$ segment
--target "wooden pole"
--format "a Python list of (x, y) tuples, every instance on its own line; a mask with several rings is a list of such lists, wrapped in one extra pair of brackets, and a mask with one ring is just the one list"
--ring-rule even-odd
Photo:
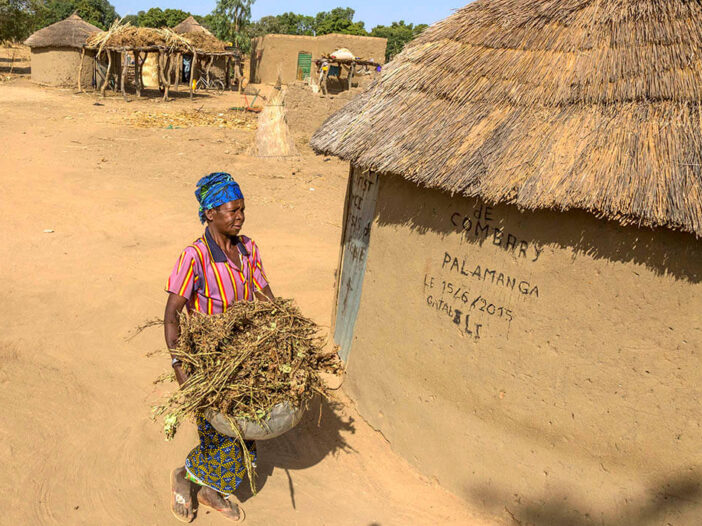
[(164, 96), (164, 102), (168, 101), (168, 99), (175, 62), (175, 57), (169, 54), (164, 60), (164, 76), (166, 81), (165, 85)]
[(107, 69), (105, 75), (103, 84), (101, 88), (101, 94), (104, 98), (105, 96), (105, 92), (110, 78), (112, 66), (112, 55), (110, 51), (108, 49), (107, 53), (108, 59), (108, 64)]
[(238, 92), (243, 94), (244, 88), (244, 77), (242, 69), (242, 64), (241, 59), (238, 59), (234, 61), (235, 63), (235, 79), (238, 85)]
[(176, 57), (176, 65), (175, 86), (175, 90), (178, 91), (182, 73), (182, 53), (178, 53)]
[(211, 79), (210, 76), (210, 72), (214, 62), (214, 57), (215, 56), (211, 55), (206, 70), (206, 79), (209, 86), (209, 84)]
[(134, 79), (137, 99), (141, 97), (141, 89), (142, 89), (140, 81), (139, 66), (140, 53), (136, 51), (133, 52), (134, 65)]
[(81, 51), (81, 59), (78, 74), (77, 85), (78, 83), (78, 90), (79, 92), (83, 92), (82, 85), (82, 74), (84, 65), (85, 51), (84, 47)]
[(139, 82), (142, 90), (143, 88), (144, 90), (143, 71), (143, 66), (148, 56), (148, 52), (144, 52), (143, 54), (143, 58), (141, 58), (141, 53), (140, 53), (139, 74)]
[(328, 66), (326, 71), (324, 71), (324, 73), (321, 85), (321, 89), (320, 91), (325, 95), (329, 94), (328, 93), (327, 85), (327, 81), (330, 69), (331, 66)]
[(159, 90), (164, 89), (165, 89), (163, 79), (163, 55), (161, 51), (160, 50), (158, 51), (157, 70), (158, 75)]
[(128, 59), (127, 61), (128, 56), (127, 52), (123, 52), (119, 54), (123, 63), (121, 75), (120, 84), (121, 91), (125, 102), (129, 102), (126, 92), (125, 85), (127, 75), (128, 65)]
[(189, 78), (190, 86), (190, 97), (192, 101), (194, 94), (195, 88), (194, 81), (195, 75), (195, 71), (197, 64), (197, 52), (193, 52), (191, 64), (190, 79)]
[(116, 93), (118, 88), (118, 82), (117, 75), (119, 75), (119, 71), (120, 71), (117, 65), (115, 64), (113, 69), (115, 70), (115, 74), (114, 72), (115, 79), (112, 86), (112, 90), (115, 94)]
[(177, 55), (172, 55), (170, 59), (169, 80), (169, 89), (170, 91), (170, 86), (176, 82), (177, 75), (178, 65)]
[(230, 73), (231, 61), (230, 57), (226, 57), (225, 62), (225, 87), (228, 91), (231, 87), (231, 77)]

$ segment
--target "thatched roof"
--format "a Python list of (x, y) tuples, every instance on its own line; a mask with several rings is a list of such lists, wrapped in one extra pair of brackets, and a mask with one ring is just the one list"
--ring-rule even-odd
[(195, 20), (193, 16), (190, 16), (182, 22), (174, 27), (173, 26), (173, 31), (180, 34), (191, 33), (204, 33), (213, 37), (212, 33)]
[(99, 28), (86, 22), (75, 13), (66, 19), (46, 27), (32, 34), (24, 43), (31, 48), (50, 47), (74, 47), (79, 48), (84, 45), (89, 35), (95, 32), (100, 32)]
[(135, 27), (128, 24), (115, 23), (109, 30), (92, 34), (87, 40), (87, 44), (90, 48), (103, 49), (131, 49), (158, 48), (185, 53), (191, 53), (196, 49), (198, 53), (213, 54), (225, 53), (235, 56), (235, 52), (227, 51), (225, 43), (208, 33), (196, 32), (180, 34), (169, 28), (157, 28)]
[(197, 32), (190, 32), (188, 33), (182, 33), (181, 36), (190, 42), (194, 48), (200, 51), (216, 53), (226, 51), (226, 44), (209, 33)]
[(191, 51), (192, 45), (180, 35), (167, 28), (160, 28), (134, 27), (128, 23), (123, 25), (117, 22), (107, 31), (101, 31), (90, 36), (86, 42), (89, 47), (101, 49), (127, 49), (157, 47), (183, 52)]
[(478, 0), (428, 29), (385, 68), (380, 79), (322, 126), (310, 141), (317, 152), (335, 155), (368, 169), (398, 174), (421, 185), (496, 202), (509, 202), (524, 208), (582, 209), (627, 223), (676, 228), (702, 235), (702, 1), (674, 0)]

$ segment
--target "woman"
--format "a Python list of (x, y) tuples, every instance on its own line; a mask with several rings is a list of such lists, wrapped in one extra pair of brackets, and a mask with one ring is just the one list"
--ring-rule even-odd
[[(199, 212), (201, 222), (207, 225), (204, 235), (182, 252), (169, 278), (166, 290), (169, 294), (165, 312), (165, 338), (169, 349), (175, 349), (179, 335), (178, 317), (183, 308), (209, 315), (225, 312), (230, 304), (236, 301), (273, 301), (274, 297), (264, 271), (258, 247), (249, 237), (239, 235), (245, 220), (245, 207), (244, 198), (239, 186), (228, 173), (213, 173), (198, 182), (195, 194), (200, 205)], [(194, 519), (193, 492), (199, 487), (198, 503), (214, 509), (236, 522), (244, 518), (243, 510), (230, 498), (243, 479), (245, 472), (243, 453), (236, 440), (218, 433), (201, 414), (197, 419), (200, 443), (188, 456), (183, 467), (176, 468), (172, 473), (172, 511), (180, 521), (189, 522)], [(172, 363), (178, 381), (181, 386), (187, 379), (179, 361), (174, 357)], [(251, 443), (246, 445), (255, 461), (255, 445)]]

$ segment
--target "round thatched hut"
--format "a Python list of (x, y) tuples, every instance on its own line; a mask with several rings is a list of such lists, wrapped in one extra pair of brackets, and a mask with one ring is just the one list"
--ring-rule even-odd
[(174, 27), (173, 26), (173, 31), (179, 34), (196, 33), (203, 33), (208, 35), (213, 36), (212, 33), (203, 26), (191, 15), (182, 22)]
[(311, 139), (315, 151), (350, 161), (352, 167), (346, 207), (334, 334), (348, 363), (347, 387), (364, 417), (416, 466), (461, 496), (518, 524), (553, 525), (698, 524), (702, 511), (702, 413), (700, 409), (702, 317), (702, 3), (677, 0), (477, 0), (426, 31), (388, 65), (376, 83), (327, 121)]
[[(82, 20), (76, 13), (66, 19), (39, 30), (30, 36), (25, 42), (31, 49), (31, 77), (34, 82), (55, 86), (76, 86), (81, 54), (81, 49), (90, 34), (100, 32), (99, 28)], [(94, 53), (87, 53), (82, 74), (82, 85), (89, 86), (93, 83), (95, 67)]]
[[(207, 29), (195, 20), (193, 16), (190, 16), (172, 29), (174, 32), (183, 36), (193, 43), (196, 48), (223, 52), (226, 48), (226, 43), (218, 39)], [(228, 83), (227, 69), (230, 61), (227, 56), (211, 56), (211, 61), (202, 65), (200, 74), (206, 75), (208, 70), (211, 79), (219, 79)], [(192, 55), (184, 57), (184, 62), (182, 68), (184, 77), (186, 77)], [(235, 65), (237, 68), (238, 61)]]

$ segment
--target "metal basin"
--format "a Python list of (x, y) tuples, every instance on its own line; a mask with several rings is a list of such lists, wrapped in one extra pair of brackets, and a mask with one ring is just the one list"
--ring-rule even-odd
[(233, 429), (232, 424), (237, 425), (245, 440), (266, 440), (276, 438), (291, 430), (299, 423), (304, 413), (304, 408), (293, 409), (287, 402), (274, 406), (268, 418), (261, 423), (245, 419), (230, 418), (217, 411), (209, 410), (205, 411), (205, 417), (218, 432), (227, 436), (236, 437), (238, 433)]

